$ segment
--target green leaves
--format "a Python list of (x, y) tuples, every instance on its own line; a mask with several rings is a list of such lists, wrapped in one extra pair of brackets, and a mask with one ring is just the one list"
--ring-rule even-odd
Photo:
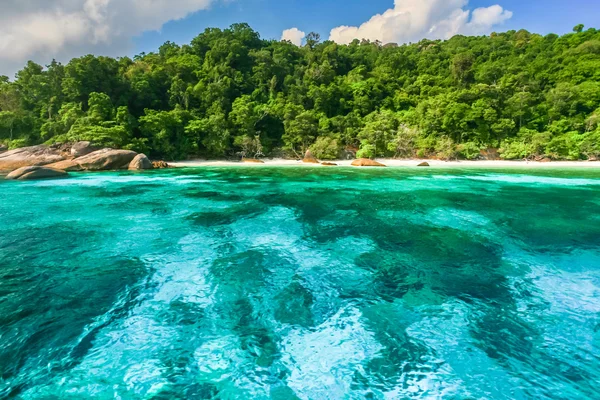
[(15, 82), (0, 76), (0, 143), (17, 140), (26, 143), (90, 140), (108, 146), (139, 149), (160, 158), (228, 157), (238, 153), (302, 155), (308, 147), (321, 158), (334, 158), (342, 147), (360, 148), (359, 155), (367, 157), (402, 157), (476, 158), (480, 148), (501, 148), (503, 158), (536, 158), (548, 156), (561, 159), (597, 158), (597, 135), (600, 118), (600, 31), (577, 26), (572, 34), (542, 36), (522, 30), (477, 37), (456, 36), (447, 41), (427, 40), (400, 46), (356, 40), (345, 47), (309, 33), (303, 48), (287, 42), (262, 40), (247, 24), (236, 24), (226, 29), (207, 29), (185, 46), (167, 42), (157, 52), (116, 59), (89, 55), (71, 60), (66, 66), (54, 61), (45, 68), (30, 61), (17, 75)]

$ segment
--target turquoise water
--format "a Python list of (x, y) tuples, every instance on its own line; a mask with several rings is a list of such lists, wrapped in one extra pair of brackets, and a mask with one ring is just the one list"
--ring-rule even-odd
[(82, 174), (65, 180), (0, 183), (0, 398), (45, 399), (405, 399), (600, 399), (600, 171), (416, 170), (412, 169), (208, 168), (135, 173)]

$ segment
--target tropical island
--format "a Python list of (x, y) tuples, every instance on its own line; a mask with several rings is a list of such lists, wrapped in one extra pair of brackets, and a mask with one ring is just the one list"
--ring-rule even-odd
[[(423, 40), (418, 43), (400, 45), (356, 40), (347, 46), (321, 40), (317, 33), (307, 35), (306, 44), (300, 47), (286, 41), (263, 40), (248, 24), (235, 24), (227, 29), (207, 29), (183, 47), (168, 41), (154, 53), (116, 59), (90, 55), (77, 58), (64, 65), (55, 61), (45, 67), (30, 61), (14, 78), (0, 77), (0, 151), (42, 144), (55, 148), (79, 142), (89, 142), (98, 149), (109, 148), (146, 154), (155, 160), (288, 158), (303, 159), (307, 150), (319, 160), (391, 158), (539, 160), (596, 160), (600, 153), (600, 30), (575, 26), (573, 34), (543, 36), (522, 30), (476, 37), (456, 36), (448, 40)], [(122, 163), (125, 168), (136, 154)]]

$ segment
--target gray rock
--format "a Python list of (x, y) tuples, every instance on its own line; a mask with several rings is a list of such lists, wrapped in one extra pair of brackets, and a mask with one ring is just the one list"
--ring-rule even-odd
[(40, 166), (55, 163), (65, 159), (60, 150), (43, 145), (39, 145), (16, 149), (4, 152), (0, 154), (0, 170), (5, 171), (11, 171), (28, 166)]
[(103, 149), (72, 160), (68, 160), (48, 165), (48, 167), (65, 170), (66, 171), (91, 171), (112, 170), (127, 169), (132, 160), (137, 156), (136, 152), (125, 150)]
[(131, 162), (129, 165), (128, 169), (131, 170), (142, 170), (153, 169), (153, 165), (146, 155), (144, 154), (138, 154)]
[(91, 142), (87, 141), (82, 141), (75, 143), (71, 148), (70, 152), (72, 156), (77, 158), (78, 157), (84, 156), (93, 152), (94, 152), (101, 149), (100, 148), (91, 144)]
[(68, 176), (68, 173), (62, 170), (52, 168), (37, 166), (30, 166), (28, 167), (23, 167), (16, 170), (7, 175), (5, 179), (16, 180), (30, 180), (41, 179), (58, 178), (62, 178)]

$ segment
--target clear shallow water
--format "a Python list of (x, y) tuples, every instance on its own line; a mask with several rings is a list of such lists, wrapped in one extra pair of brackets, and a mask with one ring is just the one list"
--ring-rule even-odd
[(151, 172), (86, 174), (60, 181), (0, 182), (0, 398), (47, 399), (113, 398), (118, 399), (395, 399), (410, 398), (485, 399), (599, 398), (600, 364), (600, 172), (586, 171), (379, 170), (280, 168), (208, 168)]

